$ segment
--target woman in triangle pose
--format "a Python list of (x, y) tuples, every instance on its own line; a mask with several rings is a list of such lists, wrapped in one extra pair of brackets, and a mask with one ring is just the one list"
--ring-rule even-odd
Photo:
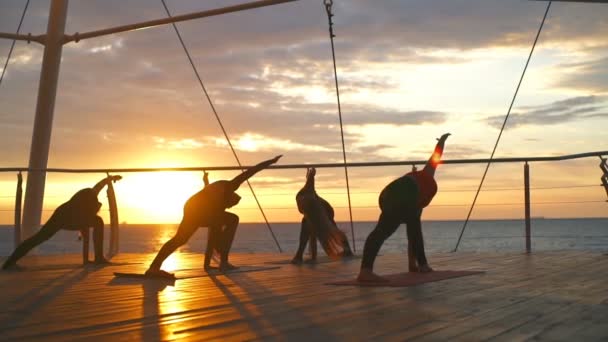
[(437, 191), (437, 185), (434, 178), (435, 171), (441, 160), (445, 142), (450, 134), (446, 133), (439, 138), (433, 153), (423, 169), (419, 171), (413, 171), (389, 183), (382, 191), (379, 197), (379, 204), (381, 213), (376, 227), (367, 238), (364, 247), (360, 272), (356, 280), (364, 282), (384, 282), (388, 280), (373, 273), (374, 261), (384, 241), (391, 236), (402, 223), (406, 223), (408, 242), (408, 260), (409, 272), (431, 272), (432, 268), (429, 265), (425, 255), (423, 237), (421, 229), (421, 217), (423, 209), (428, 206)]

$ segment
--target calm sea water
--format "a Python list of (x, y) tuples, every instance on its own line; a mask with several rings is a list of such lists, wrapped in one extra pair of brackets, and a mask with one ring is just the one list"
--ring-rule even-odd
[[(592, 219), (532, 219), (532, 250), (575, 250), (608, 251), (608, 218), (596, 218)], [(523, 251), (525, 247), (524, 222), (520, 220), (485, 220), (469, 222), (462, 239), (459, 251)], [(121, 225), (120, 234), (120, 252), (131, 253), (150, 253), (157, 252), (162, 244), (174, 234), (177, 225), (129, 225)], [(279, 252), (266, 224), (242, 223), (238, 229), (232, 250), (236, 252), (256, 253), (265, 252)], [(453, 249), (463, 225), (463, 221), (427, 221), (422, 223), (427, 252), (447, 252)], [(37, 253), (46, 254), (80, 253), (81, 247), (75, 232), (62, 231), (39, 247)], [(284, 253), (294, 253), (297, 248), (300, 226), (296, 223), (274, 223), (270, 225)], [(406, 227), (402, 225), (393, 236), (384, 243), (381, 253), (402, 253), (407, 247)], [(200, 228), (186, 245), (180, 251), (203, 253), (206, 242), (207, 228)], [(0, 226), (0, 255), (6, 256), (13, 251), (13, 232), (10, 226)], [(366, 237), (373, 229), (376, 222), (355, 222), (355, 231), (356, 250), (361, 251)], [(341, 222), (339, 226), (352, 240), (349, 222)], [(106, 230), (106, 238), (110, 230)]]

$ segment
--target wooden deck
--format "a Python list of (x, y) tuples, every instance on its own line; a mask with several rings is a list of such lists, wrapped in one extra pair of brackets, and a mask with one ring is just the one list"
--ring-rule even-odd
[[(464, 270), (485, 270), (485, 274), (447, 280), (405, 288), (366, 288), (323, 285), (328, 281), (353, 277), (359, 268), (359, 260), (300, 266), (282, 265), (280, 269), (208, 277), (202, 271), (202, 254), (176, 254), (165, 263), (165, 269), (189, 270), (176, 273), (202, 276), (176, 281), (172, 287), (161, 281), (116, 279), (112, 273), (144, 271), (153, 254), (120, 254), (112, 260), (120, 265), (82, 268), (79, 255), (62, 256), (26, 257), (21, 263), (25, 270), (0, 272), (0, 340), (42, 340), (46, 341), (77, 340), (146, 341), (169, 340), (284, 340), (288, 341), (379, 340), (500, 340), (509, 341), (526, 339), (576, 341), (608, 340), (608, 256), (590, 252), (544, 252), (531, 254), (463, 253), (430, 255), (431, 265), (437, 269)], [(267, 262), (288, 259), (291, 255), (267, 254), (234, 254), (231, 261), (238, 265), (263, 265)], [(398, 254), (379, 256), (376, 269), (380, 273), (402, 272), (406, 263), (406, 256)]]

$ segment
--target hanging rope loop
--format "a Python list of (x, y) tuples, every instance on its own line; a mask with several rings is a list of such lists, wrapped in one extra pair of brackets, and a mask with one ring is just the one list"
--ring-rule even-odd
[(356, 251), (354, 228), (350, 191), (347, 163), (346, 157), (344, 135), (341, 107), (339, 87), (334, 44), (333, 23), (332, 19), (333, 15), (331, 11), (333, 4), (333, 0), (324, 0), (324, 3), (328, 17), (329, 27), (329, 31), (331, 47), (333, 66), (335, 86), (337, 104), (339, 121), (340, 127), (341, 141), (345, 175), (347, 194), (352, 239), (353, 245), (353, 251)]
[(333, 31), (333, 21), (332, 19), (334, 15), (332, 12), (333, 2), (333, 0), (324, 0), (323, 2), (325, 7), (328, 18), (329, 28), (330, 38), (333, 40), (334, 37), (336, 37)]

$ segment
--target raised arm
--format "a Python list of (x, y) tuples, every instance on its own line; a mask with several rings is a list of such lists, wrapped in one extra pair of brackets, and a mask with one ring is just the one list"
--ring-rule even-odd
[(204, 185), (207, 186), (209, 185), (208, 172), (204, 171), (203, 182), (204, 180)]
[(302, 189), (303, 190), (311, 191), (315, 192), (315, 181), (316, 169), (314, 168), (310, 168), (307, 170), (306, 181), (306, 182)]
[(282, 154), (271, 159), (262, 162), (246, 170), (236, 177), (230, 181), (233, 191), (239, 188), (240, 185), (255, 174), (260, 171), (277, 162), (282, 156)]
[(423, 169), (423, 171), (427, 173), (434, 177), (435, 170), (440, 163), (445, 143), (450, 133), (446, 133), (439, 138), (433, 153)]
[(119, 175), (115, 175), (113, 176), (109, 176), (103, 179), (96, 184), (92, 189), (95, 193), (97, 196), (101, 190), (110, 182), (112, 181), (115, 182), (118, 180), (122, 179), (123, 178)]

